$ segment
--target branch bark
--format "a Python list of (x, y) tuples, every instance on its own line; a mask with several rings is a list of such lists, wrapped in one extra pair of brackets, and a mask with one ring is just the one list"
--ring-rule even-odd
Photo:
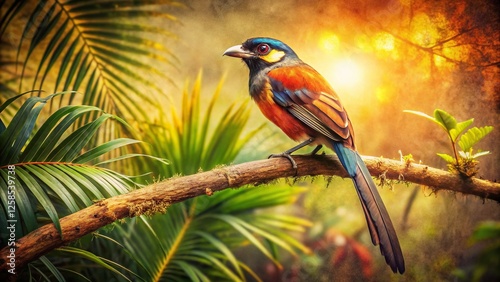
[[(173, 178), (118, 196), (100, 201), (86, 208), (65, 217), (60, 220), (62, 235), (61, 237), (53, 224), (48, 224), (37, 229), (16, 241), (15, 260), (16, 273), (27, 264), (54, 249), (76, 240), (83, 236), (115, 221), (127, 217), (133, 217), (143, 214), (152, 214), (165, 211), (170, 205), (201, 195), (210, 195), (214, 192), (230, 188), (235, 188), (247, 185), (259, 185), (279, 178), (323, 175), (328, 176), (348, 176), (336, 156), (321, 156), (293, 156), (298, 166), (297, 172), (292, 168), (288, 160), (283, 158), (276, 158), (251, 162), (219, 168), (210, 171), (182, 177)], [(362, 157), (371, 173), (384, 180), (402, 180), (430, 187), (435, 190), (448, 190), (476, 196), (500, 202), (500, 184), (476, 178), (465, 179), (457, 175), (441, 170), (423, 165), (406, 163), (382, 158), (368, 157)], [(6, 277), (11, 266), (8, 256), (11, 252), (11, 247), (4, 247), (0, 252), (0, 277)]]

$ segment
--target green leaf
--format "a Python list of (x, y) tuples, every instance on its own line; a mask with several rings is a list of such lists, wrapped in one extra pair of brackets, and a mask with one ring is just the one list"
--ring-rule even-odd
[(51, 219), (59, 233), (61, 235), (62, 233), (59, 220), (59, 217), (55, 208), (47, 194), (39, 183), (34, 178), (34, 177), (23, 170), (19, 169), (16, 169), (16, 172), (23, 184), (28, 188), (38, 201)]
[(66, 281), (64, 278), (64, 277), (60, 272), (49, 259), (45, 256), (41, 256), (39, 259), (46, 267), (49, 271), (57, 280), (58, 281), (62, 282)]
[(474, 231), (473, 234), (470, 239), (471, 243), (476, 243), (482, 241), (494, 239), (500, 239), (500, 222), (490, 221), (486, 221), (479, 224)]
[(267, 240), (279, 246), (293, 255), (297, 255), (294, 249), (284, 240), (267, 231), (254, 225), (248, 223), (241, 219), (240, 224), (255, 234), (259, 234), (260, 235)]
[[(5, 31), (9, 25), (16, 14), (18, 14), (20, 9), (28, 3), (25, 1), (13, 1), (12, 0), (11, 5), (7, 10), (6, 6), (2, 12), (1, 25), (0, 38), (3, 38)], [(1, 3), (5, 4), (4, 2)]]
[[(70, 38), (73, 36), (75, 29), (71, 28), (68, 32), (66, 28), (67, 20), (64, 25), (60, 27), (58, 32), (66, 32), (65, 36), (60, 40), (56, 41), (51, 39), (51, 42), (57, 43), (55, 50), (49, 49), (45, 50), (47, 54), (44, 57), (45, 60), (50, 54), (52, 54), (46, 67), (41, 80), (39, 88), (41, 89), (47, 76), (54, 65), (58, 60), (63, 51), (67, 48)], [(64, 73), (65, 67), (61, 66), (60, 71)], [(57, 83), (55, 88), (57, 90)]]
[[(35, 74), (35, 79), (34, 79), (32, 88), (37, 90), (36, 86), (36, 82), (38, 78), (40, 75), (41, 70), (45, 64), (45, 62), (48, 58), (50, 53), (51, 53), (55, 46), (59, 41), (60, 37), (63, 35), (66, 28), (70, 20), (66, 19), (62, 26), (58, 28), (58, 30), (51, 39), (43, 55), (42, 56), (40, 63), (37, 70)], [(48, 66), (47, 65), (45, 74), (43, 76), (45, 79), (45, 76), (50, 66)], [(60, 17), (62, 12), (58, 12), (58, 17)], [(55, 18), (56, 20), (57, 22), (57, 18)]]
[(13, 102), (19, 98), (20, 97), (30, 92), (26, 92), (15, 96), (8, 99), (2, 104), (0, 106), (0, 113), (4, 111), (3, 110)]
[[(448, 132), (449, 132), (445, 125), (441, 119), (439, 121), (437, 118), (438, 116), (441, 117), (441, 114), (446, 112), (439, 110), (435, 110), (434, 115), (434, 117), (428, 115), (422, 112), (409, 110), (404, 110), (403, 112), (414, 114), (428, 119), (434, 122), (439, 125)], [(446, 114), (444, 114), (443, 117), (446, 117)]]
[(455, 118), (443, 110), (437, 108), (434, 112), (434, 117), (437, 123), (441, 125), (448, 133), (449, 131), (457, 127), (457, 122)]
[(33, 97), (29, 99), (23, 104), (10, 123), (0, 136), (0, 164), (2, 165), (13, 164), (12, 159), (16, 156), (16, 152), (12, 149), (15, 143), (22, 143), (17, 141), (16, 141), (22, 130), (28, 128), (33, 128), (35, 124), (30, 124), (26, 122), (32, 116), (33, 109), (38, 102), (43, 102), (42, 99)]
[(244, 276), (242, 271), (235, 256), (225, 244), (213, 236), (208, 233), (200, 231), (198, 231), (194, 233), (204, 238), (217, 249), (222, 253), (235, 269), (240, 279), (244, 279)]
[(465, 129), (471, 125), (474, 120), (473, 118), (462, 122), (457, 123), (455, 128), (451, 129), (450, 132), (451, 139), (455, 142), (460, 134), (462, 134)]
[(474, 127), (470, 129), (462, 135), (458, 143), (458, 144), (462, 151), (466, 152), (470, 151), (470, 149), (487, 135), (493, 130), (493, 126), (485, 126), (480, 128)]
[(33, 137), (29, 144), (28, 144), (20, 158), (21, 161), (28, 162), (34, 160), (45, 160), (49, 154), (54, 148), (61, 138), (75, 122), (82, 115), (91, 111), (100, 111), (99, 108), (88, 106), (67, 106), (58, 110), (47, 119)]
[[(35, 32), (33, 35), (28, 51), (30, 54), (36, 47), (52, 30), (56, 25), (58, 21), (62, 15), (62, 11), (59, 11), (53, 18), (53, 14), (55, 11), (57, 6), (55, 2), (50, 8), (45, 14), (36, 28)], [(26, 59), (25, 63), (29, 61)]]
[(30, 173), (32, 177), (35, 176), (38, 184), (42, 185), (47, 188), (51, 189), (62, 201), (69, 209), (73, 213), (79, 210), (79, 208), (74, 199), (67, 189), (54, 177), (46, 170), (42, 167), (35, 165), (25, 165), (26, 170)]
[(446, 161), (446, 162), (451, 164), (456, 162), (455, 158), (447, 154), (443, 153), (437, 153), (438, 157), (439, 156)]
[(205, 274), (193, 265), (191, 264), (186, 263), (181, 260), (179, 260), (174, 263), (178, 265), (179, 265), (189, 278), (189, 280), (193, 282), (198, 281), (209, 282), (211, 281)]
[[(40, 165), (39, 167), (48, 173), (51, 177), (55, 178), (57, 182), (61, 184), (61, 189), (70, 191), (74, 194), (69, 196), (71, 197), (76, 196), (75, 199), (79, 199), (82, 204), (77, 206), (81, 208), (92, 205), (92, 201), (91, 200), (86, 193), (84, 189), (83, 189), (75, 182), (71, 176), (67, 175), (60, 169), (61, 165), (46, 165), (44, 166)], [(55, 185), (51, 185), (51, 187), (55, 188)], [(89, 190), (89, 187), (84, 188)], [(70, 208), (69, 204), (67, 208)]]
[[(85, 46), (81, 45), (74, 58), (68, 72), (65, 82), (63, 86), (63, 90), (70, 90), (69, 86), (74, 79), (75, 77), (76, 72), (78, 68), (82, 62), (82, 57), (84, 56), (85, 52)], [(73, 89), (71, 90), (75, 90), (77, 89)]]
[(220, 215), (210, 215), (210, 216), (221, 220), (227, 223), (240, 233), (254, 245), (259, 250), (267, 257), (270, 259), (280, 268), (282, 267), (280, 263), (262, 243), (247, 229), (248, 225), (247, 225), (240, 219), (236, 217), (228, 215), (218, 214)]
[(140, 143), (140, 141), (134, 139), (126, 138), (119, 138), (100, 145), (94, 148), (79, 156), (72, 161), (75, 163), (84, 163), (89, 162), (115, 149), (132, 144)]
[[(15, 217), (20, 219), (23, 227), (18, 229), (20, 233), (15, 235), (20, 237), (38, 227), (39, 220), (45, 221), (48, 216), (60, 232), (59, 218), (63, 215), (75, 212), (84, 207), (91, 205), (93, 199), (102, 199), (105, 195), (112, 196), (127, 192), (135, 185), (127, 176), (121, 175), (108, 169), (73, 164), (68, 162), (62, 163), (50, 162), (50, 152), (62, 153), (63, 158), (85, 160), (90, 161), (113, 149), (140, 142), (132, 139), (117, 139), (88, 150), (86, 154), (81, 154), (84, 144), (110, 115), (102, 115), (85, 126), (68, 135), (69, 128), (83, 115), (93, 112), (102, 112), (98, 108), (90, 106), (69, 106), (59, 109), (46, 120), (33, 135), (36, 119), (43, 105), (52, 97), (65, 93), (56, 93), (45, 98), (31, 97), (23, 103), (9, 125), (0, 135), (0, 141), (13, 145), (1, 148), (8, 158), (3, 160), (7, 165), (18, 158), (23, 161), (15, 166), (16, 180), (16, 212)], [(9, 187), (7, 169), (5, 165), (0, 171), (0, 181), (1, 187)], [(8, 196), (6, 190), (2, 189), (0, 195), (3, 206), (7, 206)], [(8, 216), (5, 209), (0, 217), (0, 222), (4, 222)], [(59, 139), (65, 135), (69, 136), (58, 145)], [(112, 117), (123, 124), (123, 119)], [(22, 146), (24, 151), (20, 152)]]
[[(33, 129), (37, 118), (42, 108), (47, 101), (54, 97), (66, 93), (56, 93), (48, 96), (46, 98), (32, 97), (26, 100), (15, 115), (5, 130), (2, 131), (0, 135), (0, 164), (15, 164), (19, 159), (19, 154), (21, 150), (25, 145), (31, 135)], [(36, 106), (38, 103), (42, 103), (40, 105)]]
[[(19, 178), (16, 176), (14, 187), (16, 188), (16, 203), (17, 211), (20, 215), (22, 219), (22, 223), (26, 228), (29, 231), (35, 230), (38, 226), (37, 221), (35, 215), (35, 206), (30, 199), (25, 191), (25, 187), (27, 188)], [(1, 187), (8, 187), (8, 173), (5, 169), (1, 169), (0, 174), (3, 182)], [(7, 189), (1, 189), (2, 195), (2, 200), (6, 208), (7, 206)], [(9, 217), (9, 213), (5, 213), (5, 218)], [(16, 167), (15, 171), (23, 168)], [(22, 235), (21, 233), (17, 235)]]
[[(51, 62), (49, 63), (54, 64), (56, 60), (61, 60), (61, 63), (55, 84), (55, 91), (57, 91), (59, 85), (64, 79), (64, 75), (68, 66), (72, 67), (73, 64), (77, 63), (73, 55), (76, 49), (80, 46), (80, 42), (78, 40), (74, 40), (69, 47), (63, 46), (67, 48), (63, 50), (61, 49), (56, 49), (57, 52), (54, 52), (52, 55)], [(59, 57), (64, 52), (65, 54), (62, 59)], [(68, 33), (72, 33), (71, 29)], [(42, 84), (40, 88), (44, 85)], [(67, 76), (69, 76), (69, 72), (68, 74)]]
[(206, 252), (198, 251), (195, 250), (191, 252), (193, 253), (191, 254), (199, 256), (207, 260), (212, 264), (216, 266), (219, 270), (226, 274), (228, 279), (232, 281), (243, 281), (240, 277), (236, 276), (232, 271), (219, 260), (217, 259), (212, 255)]
[(102, 161), (95, 164), (96, 166), (100, 166), (108, 163), (115, 162), (131, 158), (134, 158), (141, 157), (150, 159), (162, 164), (166, 165), (170, 165), (169, 164), (168, 160), (160, 158), (145, 154), (125, 154), (127, 155), (122, 155), (118, 157)]
[(183, 91), (182, 96), (181, 112), (172, 106), (168, 111), (159, 108), (159, 112), (169, 114), (160, 116), (160, 121), (156, 124), (147, 126), (144, 142), (150, 144), (148, 153), (170, 161), (170, 166), (160, 166), (156, 163), (147, 165), (154, 175), (171, 176), (179, 173), (186, 174), (196, 173), (199, 169), (208, 170), (218, 165), (232, 162), (245, 144), (262, 129), (262, 125), (246, 134), (243, 133), (250, 117), (250, 113), (247, 100), (233, 104), (227, 108), (217, 120), (214, 119), (214, 109), (222, 87), (222, 79), (217, 87), (207, 106), (202, 103), (201, 94), (201, 71), (195, 81), (191, 91), (187, 84)]
[[(64, 165), (57, 165), (57, 169), (61, 171), (61, 174), (68, 177), (76, 184), (75, 189), (79, 189), (81, 190), (92, 199), (103, 199), (104, 197), (101, 191), (104, 190), (87, 179), (89, 177), (93, 174), (84, 170), (84, 167)], [(81, 189), (84, 187), (86, 189)]]
[(132, 271), (125, 267), (114, 263), (97, 256), (94, 254), (85, 250), (73, 247), (65, 246), (57, 249), (59, 251), (73, 254), (85, 259), (89, 260), (93, 262), (97, 265), (104, 268), (109, 270), (127, 281), (132, 281), (126, 276), (120, 272), (120, 270), (112, 266), (111, 264), (118, 266), (120, 269), (125, 270), (135, 275)]
[(79, 128), (71, 134), (65, 139), (52, 151), (48, 157), (48, 160), (54, 162), (72, 162), (77, 156), (83, 148), (89, 141), (104, 122), (108, 119), (114, 117), (109, 114), (104, 114), (95, 120)]
[(34, 130), (36, 120), (40, 112), (45, 104), (45, 101), (41, 105), (34, 107), (26, 117), (25, 122), (23, 126), (16, 136), (12, 147), (8, 148), (7, 159), (7, 164), (13, 164), (18, 162), (20, 153), (22, 149), (26, 144), (29, 138), (32, 134), (33, 128)]

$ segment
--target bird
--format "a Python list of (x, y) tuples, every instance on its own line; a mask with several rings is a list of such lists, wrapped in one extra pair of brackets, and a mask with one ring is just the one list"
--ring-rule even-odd
[(403, 274), (405, 270), (405, 262), (397, 235), (386, 208), (379, 194), (376, 186), (364, 162), (356, 149), (353, 126), (345, 109), (336, 93), (326, 79), (312, 67), (301, 60), (295, 52), (286, 44), (279, 40), (267, 37), (255, 37), (246, 40), (241, 44), (228, 48), (223, 55), (242, 59), (249, 69), (249, 92), (251, 97), (256, 103), (263, 115), (283, 131), (289, 138), (300, 143), (292, 148), (280, 154), (274, 154), (269, 157), (285, 157), (289, 159), (293, 167), (297, 170), (297, 165), (291, 154), (299, 149), (308, 145), (317, 145), (310, 154), (315, 155), (324, 145), (334, 151), (353, 182), (360, 200), (373, 245), (380, 245), (380, 251), (393, 272)]

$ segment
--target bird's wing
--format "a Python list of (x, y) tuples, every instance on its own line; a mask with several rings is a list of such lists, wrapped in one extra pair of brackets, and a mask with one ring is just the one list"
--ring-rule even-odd
[(281, 106), (285, 108), (294, 116), (305, 124), (324, 136), (334, 141), (341, 142), (354, 149), (354, 144), (352, 127), (346, 112), (341, 104), (339, 99), (329, 84), (319, 73), (306, 64), (297, 66), (282, 67), (271, 70), (267, 75), (271, 86), (274, 101)]

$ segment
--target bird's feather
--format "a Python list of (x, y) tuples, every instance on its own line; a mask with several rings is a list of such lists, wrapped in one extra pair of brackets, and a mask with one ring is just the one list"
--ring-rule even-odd
[(373, 244), (380, 245), (381, 252), (387, 263), (393, 271), (402, 273), (405, 271), (404, 260), (397, 236), (389, 215), (378, 192), (377, 188), (370, 175), (369, 172), (359, 154), (355, 151), (345, 147), (342, 143), (333, 142), (334, 149), (344, 167), (351, 177), (355, 185), (367, 222)]
[(325, 79), (311, 67), (305, 64), (297, 66), (291, 66), (276, 68), (267, 73), (275, 102), (286, 109), (293, 115), (301, 121), (319, 133), (332, 140), (345, 143), (348, 147), (355, 149), (352, 126), (347, 115), (336, 94)]

